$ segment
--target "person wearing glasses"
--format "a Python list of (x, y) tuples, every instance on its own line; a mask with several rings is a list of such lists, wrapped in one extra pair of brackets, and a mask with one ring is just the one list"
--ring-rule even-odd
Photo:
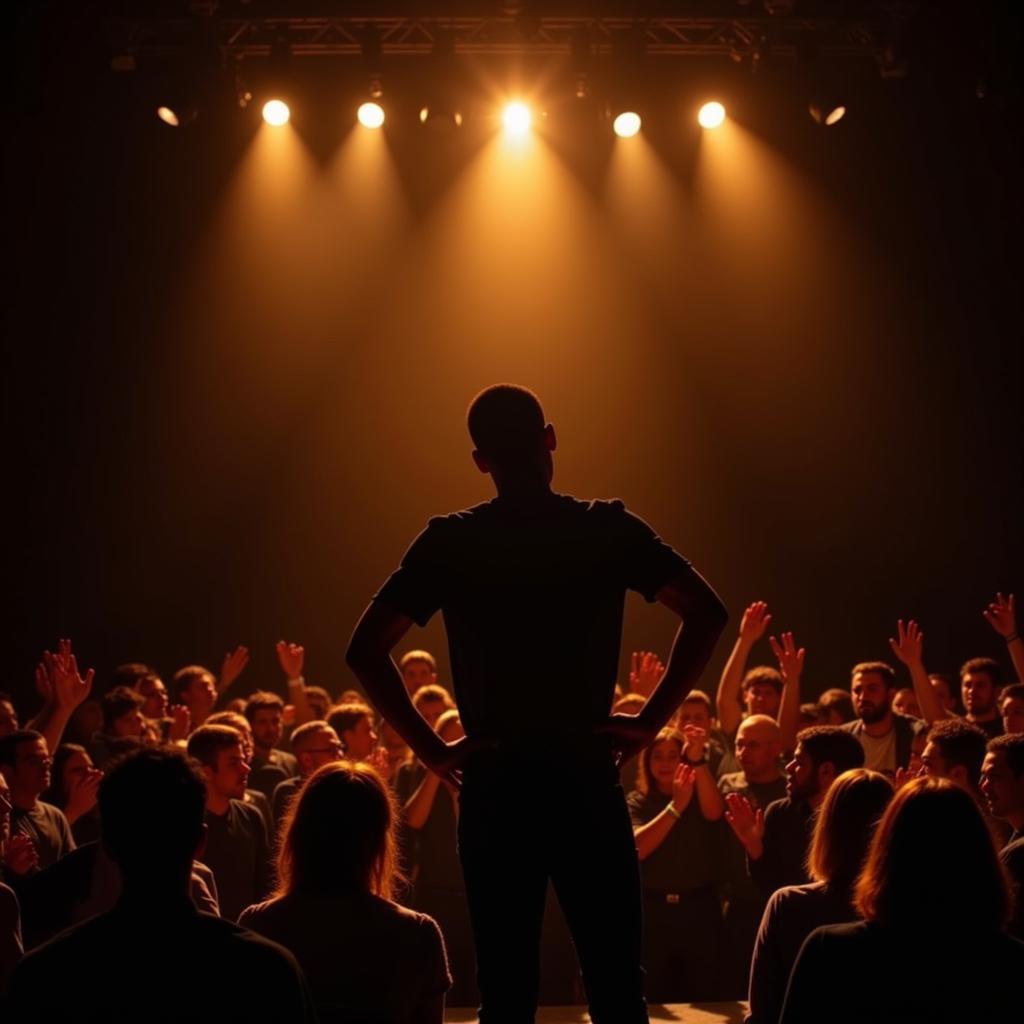
[(275, 787), (273, 795), (273, 812), (275, 825), (278, 829), (290, 805), (308, 778), (320, 767), (344, 757), (343, 746), (334, 729), (324, 721), (310, 721), (296, 728), (291, 737), (292, 752), (297, 761), (299, 775), (281, 782)]

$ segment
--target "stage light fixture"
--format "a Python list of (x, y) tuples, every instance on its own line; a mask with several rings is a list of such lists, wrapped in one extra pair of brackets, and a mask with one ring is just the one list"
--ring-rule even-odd
[(640, 130), (642, 124), (640, 115), (632, 111), (624, 111), (616, 116), (613, 122), (613, 130), (616, 135), (621, 138), (630, 138), (636, 135)]
[(290, 119), (290, 110), (287, 104), (281, 100), (277, 99), (272, 99), (265, 103), (262, 110), (262, 115), (265, 122), (269, 125), (277, 127), (287, 124)]
[(824, 126), (832, 126), (839, 122), (847, 112), (845, 104), (833, 101), (824, 102), (819, 99), (812, 99), (809, 105), (809, 111), (812, 118), (817, 124)]
[(423, 106), (420, 110), (419, 115), (420, 123), (432, 129), (442, 131), (449, 130), (461, 127), (463, 123), (463, 115), (458, 109), (454, 109), (448, 104), (431, 104)]
[(503, 114), (503, 122), (506, 133), (512, 136), (522, 137), (529, 132), (532, 122), (532, 115), (530, 110), (524, 103), (516, 101), (509, 104), (505, 107)]
[(698, 115), (698, 121), (701, 126), (706, 129), (713, 129), (718, 127), (725, 121), (726, 113), (724, 106), (715, 100), (704, 104), (700, 109)]
[(385, 113), (382, 107), (378, 103), (371, 101), (367, 101), (360, 105), (357, 112), (357, 117), (360, 123), (365, 127), (369, 129), (375, 129), (379, 128), (383, 125), (385, 118)]
[(195, 107), (184, 107), (177, 105), (161, 105), (156, 108), (156, 116), (164, 123), (172, 127), (184, 127), (197, 118), (198, 112)]

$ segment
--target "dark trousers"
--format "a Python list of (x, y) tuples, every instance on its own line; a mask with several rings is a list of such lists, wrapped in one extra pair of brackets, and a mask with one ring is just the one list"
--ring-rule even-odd
[(551, 880), (576, 947), (592, 1019), (596, 1024), (645, 1024), (648, 1020), (643, 994), (641, 899), (635, 842), (621, 786), (608, 749), (592, 742), (568, 752), (563, 745), (555, 756), (523, 751), (489, 751), (475, 756), (466, 766), (460, 802), (459, 849), (476, 946), (478, 983), (481, 995), (480, 1024), (533, 1024), (538, 999), (540, 942), (547, 884)]

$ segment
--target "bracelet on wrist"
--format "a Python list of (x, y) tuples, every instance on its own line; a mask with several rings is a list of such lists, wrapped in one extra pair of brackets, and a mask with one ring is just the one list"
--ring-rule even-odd
[(698, 760), (691, 760), (688, 756), (684, 754), (684, 762), (689, 766), (693, 768), (699, 767), (707, 764), (707, 757), (703, 755)]
[(672, 817), (676, 820), (680, 820), (680, 812), (676, 810), (672, 801), (670, 801), (667, 805), (666, 809)]

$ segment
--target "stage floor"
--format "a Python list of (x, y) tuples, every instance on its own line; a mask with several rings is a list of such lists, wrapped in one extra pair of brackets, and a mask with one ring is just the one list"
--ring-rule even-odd
[[(676, 1022), (680, 1024), (741, 1024), (747, 1004), (739, 1002), (724, 1003), (649, 1005), (650, 1022)], [(539, 1008), (535, 1024), (585, 1024), (591, 1019), (583, 1007), (566, 1006)], [(475, 1010), (453, 1008), (446, 1011), (445, 1024), (469, 1024), (477, 1020)]]

